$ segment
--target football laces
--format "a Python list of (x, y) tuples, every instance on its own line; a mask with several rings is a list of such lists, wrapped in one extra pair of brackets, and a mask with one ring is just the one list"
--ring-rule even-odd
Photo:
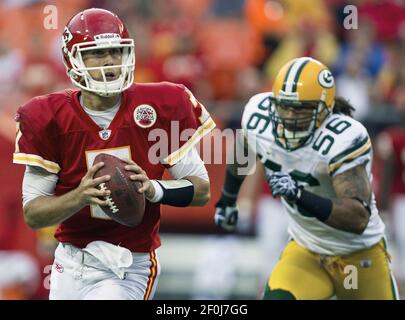
[[(105, 200), (110, 209), (113, 213), (117, 213), (119, 210), (118, 208), (111, 197), (112, 196), (107, 196), (106, 195)], [(100, 190), (104, 191), (107, 190), (106, 184), (104, 183), (102, 183), (98, 186), (100, 186)]]

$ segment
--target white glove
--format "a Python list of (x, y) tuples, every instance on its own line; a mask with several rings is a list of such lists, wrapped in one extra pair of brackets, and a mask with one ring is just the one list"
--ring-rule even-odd
[(288, 173), (282, 172), (277, 172), (271, 175), (265, 177), (267, 181), (272, 190), (272, 194), (274, 197), (279, 196), (283, 196), (286, 200), (291, 201), (296, 201), (298, 197), (299, 193), (299, 187), (297, 182)]

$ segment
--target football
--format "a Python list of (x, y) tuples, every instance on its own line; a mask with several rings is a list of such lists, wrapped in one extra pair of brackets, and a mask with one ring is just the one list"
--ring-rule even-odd
[(138, 190), (142, 186), (141, 182), (131, 180), (130, 177), (133, 173), (124, 169), (127, 163), (116, 157), (111, 155), (102, 153), (96, 156), (94, 163), (104, 162), (104, 166), (95, 173), (95, 178), (110, 174), (111, 179), (108, 181), (99, 185), (99, 189), (106, 189), (111, 191), (111, 195), (105, 199), (110, 204), (107, 206), (100, 206), (107, 215), (115, 221), (126, 226), (134, 227), (140, 224), (143, 218), (145, 209), (145, 199), (144, 194), (139, 193)]

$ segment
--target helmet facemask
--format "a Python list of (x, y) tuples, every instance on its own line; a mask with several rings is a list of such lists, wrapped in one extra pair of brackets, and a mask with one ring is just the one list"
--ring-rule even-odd
[[(114, 96), (129, 88), (132, 84), (134, 79), (135, 57), (134, 48), (134, 39), (122, 39), (118, 37), (113, 39), (105, 39), (86, 42), (81, 43), (77, 43), (72, 46), (72, 50), (67, 52), (72, 67), (69, 72), (69, 76), (74, 84), (78, 87), (87, 91), (92, 92), (104, 97)], [(120, 65), (92, 67), (86, 67), (86, 66), (83, 60), (83, 52), (91, 50), (111, 49), (112, 48), (121, 48), (121, 63)], [(113, 69), (120, 69), (120, 74), (118, 78), (114, 80), (108, 81), (106, 75), (108, 71)], [(93, 70), (99, 70), (102, 76), (102, 81), (96, 80), (91, 76), (89, 71)]]
[(324, 101), (302, 101), (281, 99), (273, 98), (270, 110), (270, 115), (273, 126), (273, 132), (277, 143), (286, 149), (292, 151), (304, 145), (323, 121), (328, 112), (328, 109)]

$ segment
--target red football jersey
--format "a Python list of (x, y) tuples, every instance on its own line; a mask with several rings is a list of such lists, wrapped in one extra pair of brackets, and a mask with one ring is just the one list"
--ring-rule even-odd
[(393, 155), (395, 163), (395, 173), (394, 178), (392, 182), (391, 190), (392, 194), (405, 194), (405, 128), (401, 127), (393, 127), (384, 131), (380, 136), (378, 143), (380, 144), (379, 149), (381, 153), (389, 154)]
[[(14, 163), (39, 166), (52, 173), (56, 173), (59, 179), (56, 186), (55, 195), (62, 195), (76, 188), (98, 154), (107, 153), (123, 158), (130, 158), (145, 170), (150, 179), (161, 179), (164, 169), (173, 165), (206, 134), (214, 128), (215, 124), (206, 110), (183, 85), (162, 82), (153, 84), (135, 84), (123, 93), (120, 107), (109, 127), (102, 130), (85, 112), (79, 102), (80, 90), (68, 90), (34, 98), (17, 111), (17, 134), (16, 149), (13, 159)], [(101, 240), (139, 252), (148, 252), (160, 246), (159, 230), (160, 218), (160, 205), (147, 202), (143, 222), (136, 227), (127, 227), (112, 220), (97, 206), (87, 206), (59, 225), (55, 237), (61, 242), (66, 242), (82, 248), (92, 241)], [(187, 129), (193, 129), (187, 139), (181, 136), (179, 141), (177, 130), (181, 133)], [(159, 155), (160, 161), (150, 161), (150, 150)], [(156, 153), (156, 142), (161, 142), (161, 146), (169, 146), (168, 151), (162, 149)], [(170, 140), (161, 139), (165, 133)]]

